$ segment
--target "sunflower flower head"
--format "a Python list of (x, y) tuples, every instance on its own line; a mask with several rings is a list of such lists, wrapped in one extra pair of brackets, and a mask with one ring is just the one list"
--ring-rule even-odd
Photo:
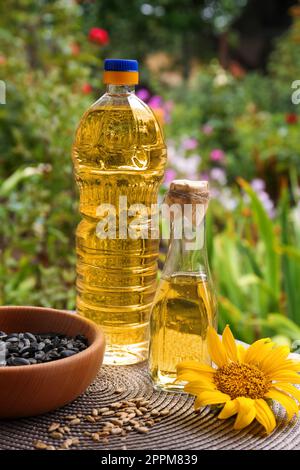
[(271, 400), (277, 401), (286, 409), (288, 422), (299, 412), (300, 392), (293, 384), (300, 384), (300, 362), (294, 361), (288, 357), (290, 352), (289, 348), (285, 346), (277, 346), (268, 338), (256, 341), (247, 349), (236, 343), (229, 326), (225, 327), (221, 340), (213, 328), (209, 327), (207, 335), (208, 350), (211, 358), (216, 367), (212, 367), (195, 361), (182, 362), (177, 367), (177, 381), (187, 382), (184, 390), (196, 396), (195, 408), (211, 405), (221, 406), (221, 411), (217, 417), (224, 420), (236, 414), (234, 429), (241, 429), (246, 427), (255, 419), (264, 427), (267, 433), (271, 433), (276, 425), (275, 415), (269, 405)]

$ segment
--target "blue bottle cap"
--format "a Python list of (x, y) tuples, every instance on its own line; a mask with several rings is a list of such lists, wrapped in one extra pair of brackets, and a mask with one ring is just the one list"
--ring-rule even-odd
[(117, 59), (105, 59), (104, 64), (104, 69), (105, 71), (126, 72), (137, 72), (138, 70), (138, 62), (137, 60)]

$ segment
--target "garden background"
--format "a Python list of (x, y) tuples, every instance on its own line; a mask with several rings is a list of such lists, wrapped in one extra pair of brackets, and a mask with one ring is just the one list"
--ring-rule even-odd
[(6, 103), (0, 107), (0, 304), (38, 305), (72, 309), (75, 305), (75, 263), (74, 236), (79, 217), (77, 207), (78, 197), (73, 179), (70, 150), (75, 128), (84, 110), (103, 92), (102, 67), (104, 57), (138, 58), (142, 74), (138, 94), (154, 109), (162, 123), (167, 139), (169, 161), (161, 196), (175, 177), (211, 180), (212, 196), (207, 226), (210, 263), (218, 291), (220, 328), (229, 323), (236, 337), (248, 342), (265, 335), (272, 335), (278, 343), (300, 344), (300, 104), (291, 102), (292, 92), (300, 100), (300, 95), (291, 85), (300, 78), (300, 5), (295, 1), (219, 0), (129, 0), (125, 2), (114, 0), (8, 0), (0, 3), (0, 79), (6, 83)]

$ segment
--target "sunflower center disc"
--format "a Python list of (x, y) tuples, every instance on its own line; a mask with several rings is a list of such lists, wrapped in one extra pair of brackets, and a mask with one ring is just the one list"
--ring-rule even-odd
[(262, 398), (269, 388), (271, 383), (266, 377), (263, 372), (253, 365), (232, 363), (218, 369), (214, 376), (214, 381), (218, 389), (224, 393), (228, 394), (233, 399), (241, 396), (255, 399)]

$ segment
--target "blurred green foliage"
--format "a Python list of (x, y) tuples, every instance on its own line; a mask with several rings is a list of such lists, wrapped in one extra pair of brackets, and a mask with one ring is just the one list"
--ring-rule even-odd
[[(168, 131), (170, 137), (176, 136), (179, 142), (183, 135), (190, 135), (198, 140), (198, 149), (205, 167), (213, 164), (210, 160), (210, 153), (215, 148), (222, 148), (226, 153), (226, 167), (227, 175), (230, 181), (241, 175), (248, 179), (260, 174), (270, 180), (272, 185), (276, 184), (279, 176), (288, 173), (292, 167), (300, 171), (299, 146), (299, 121), (296, 107), (291, 100), (292, 90), (291, 85), (295, 78), (300, 75), (300, 66), (297, 74), (291, 76), (280, 83), (269, 76), (263, 76), (256, 73), (250, 73), (242, 78), (235, 78), (227, 72), (220, 68), (218, 64), (213, 62), (210, 66), (206, 67), (196, 76), (188, 89), (178, 89), (171, 97), (175, 104), (170, 125)], [(205, 133), (205, 126), (210, 126), (213, 132)]]
[(299, 106), (292, 103), (293, 81), (300, 77), (300, 63), (296, 57), (300, 39), (300, 16), (296, 15), (290, 30), (278, 41), (269, 61), (267, 74), (250, 73), (234, 75), (221, 68), (216, 60), (201, 68), (189, 85), (172, 91), (168, 97), (174, 102), (171, 122), (168, 127), (170, 166), (172, 177), (209, 178), (212, 186), (212, 200), (208, 223), (208, 242), (211, 264), (219, 295), (219, 323), (222, 328), (229, 322), (238, 337), (249, 342), (261, 336), (272, 335), (277, 337), (279, 341), (290, 341), (300, 337), (300, 306), (299, 287), (300, 265), (300, 147), (299, 143), (300, 127)]
[[(200, 56), (204, 59), (210, 57), (213, 52), (216, 40), (215, 36), (227, 31), (232, 24), (239, 16), (247, 4), (247, 0), (156, 0), (147, 2), (143, 0), (128, 0), (124, 3), (117, 0), (102, 0), (100, 1), (82, 2), (85, 13), (85, 22), (86, 28), (92, 27), (96, 17), (104, 27), (110, 31), (111, 39), (111, 52), (116, 57), (134, 57), (142, 61), (148, 54), (161, 50), (163, 45), (164, 53), (170, 53), (176, 66), (180, 66), (186, 78), (190, 73), (192, 59)], [(144, 78), (148, 78), (145, 68), (141, 73)], [(125, 39), (120, 41), (120, 37)]]
[(300, 236), (299, 207), (290, 209), (287, 192), (283, 193), (277, 218), (272, 221), (264, 208), (255, 191), (246, 181), (240, 180), (241, 185), (248, 197), (248, 203), (241, 203), (234, 213), (226, 213), (227, 221), (225, 229), (220, 233), (208, 233), (209, 237), (214, 237), (213, 252), (211, 256), (213, 271), (215, 275), (220, 294), (219, 299), (219, 320), (221, 328), (225, 327), (228, 322), (237, 335), (246, 342), (251, 342), (261, 336), (278, 335), (292, 341), (300, 338), (300, 311), (299, 307), (300, 297), (299, 287), (300, 265)]
[(82, 85), (91, 78), (91, 69), (94, 63), (100, 67), (101, 63), (95, 54), (90, 51), (80, 26), (80, 7), (71, 2), (53, 1), (10, 0), (0, 3), (0, 75), (7, 85), (7, 103), (0, 108), (0, 304), (37, 304), (48, 306), (74, 308), (74, 233), (77, 221), (77, 196), (74, 188), (70, 155), (70, 151), (74, 130), (83, 112), (91, 102), (91, 97), (82, 93)]

